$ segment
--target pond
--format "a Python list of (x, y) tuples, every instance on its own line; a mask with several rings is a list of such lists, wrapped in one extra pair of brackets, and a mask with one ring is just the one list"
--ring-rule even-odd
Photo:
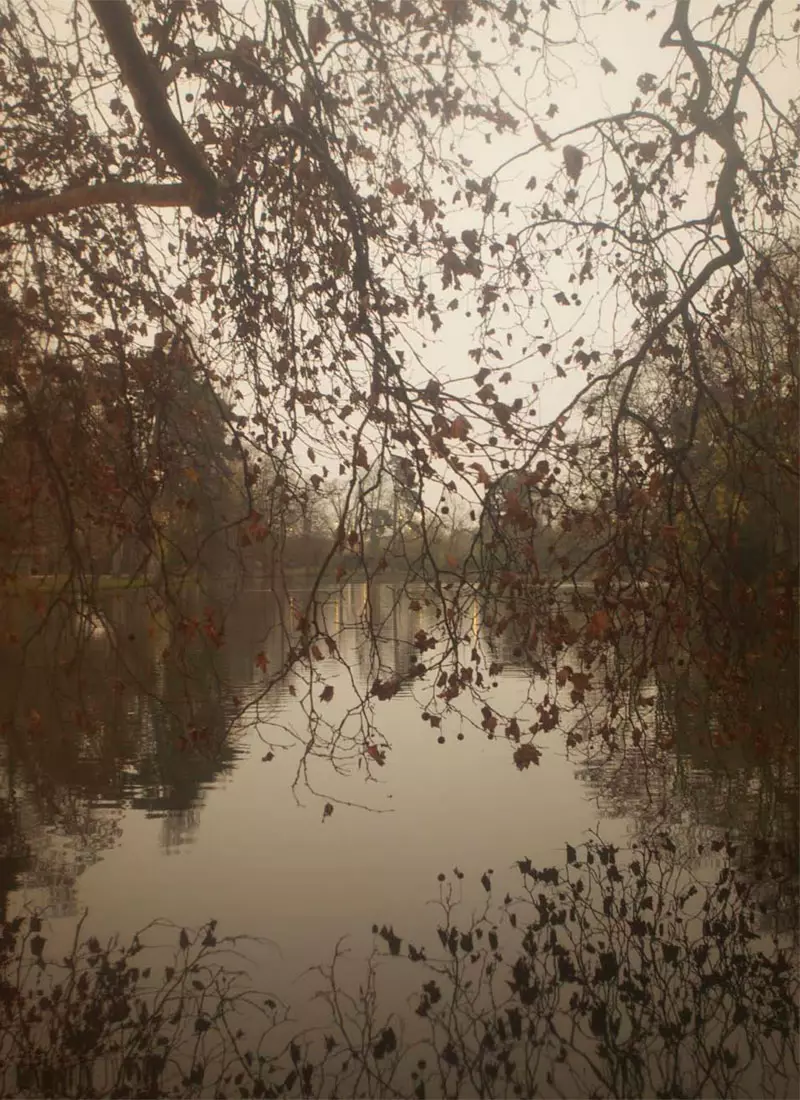
[[(213, 918), (222, 934), (253, 937), (237, 945), (253, 985), (290, 1006), (295, 1031), (325, 1023), (326, 1005), (313, 998), (323, 979), (314, 969), (346, 948), (339, 972), (356, 987), (375, 943), (386, 949), (396, 928), (403, 942), (435, 948), (443, 910), (430, 904), (452, 890), (463, 922), (481, 918), (489, 892), (498, 905), (520, 895), (520, 867), (561, 868), (591, 838), (626, 861), (641, 840), (667, 834), (677, 875), (715, 882), (727, 841), (736, 871), (746, 876), (767, 855), (781, 875), (758, 887), (762, 908), (756, 933), (787, 935), (795, 921), (797, 775), (794, 757), (751, 756), (740, 745), (714, 746), (712, 736), (665, 734), (664, 695), (653, 685), (639, 696), (643, 725), (610, 743), (591, 734), (608, 719), (608, 697), (592, 683), (579, 707), (564, 706), (557, 724), (536, 734), (536, 755), (520, 757), (513, 731), (487, 723), (477, 700), (459, 698), (459, 711), (436, 706), (439, 671), (409, 676), (434, 625), (434, 613), (422, 594), (399, 584), (351, 584), (318, 593), (318, 606), (330, 643), (312, 654), (310, 679), (293, 673), (272, 682), (298, 635), (298, 613), (309, 593), (246, 589), (220, 609), (201, 600), (180, 644), (141, 592), (108, 597), (107, 620), (85, 622), (82, 659), (49, 674), (33, 643), (22, 668), (8, 647), (2, 690), (4, 729), (0, 749), (0, 903), (5, 918), (41, 910), (54, 958), (69, 952), (78, 916), (97, 938), (129, 937), (156, 918), (190, 930)], [(530, 725), (547, 691), (518, 660), (511, 639), (487, 659), (503, 711)], [(381, 1009), (408, 1017), (407, 999), (419, 975), (403, 973), (383, 980)], [(25, 633), (32, 609), (21, 605), (9, 619), (9, 635)], [(797, 1066), (787, 1069), (770, 1095), (792, 1094)], [(149, 941), (157, 951), (175, 942), (176, 932), (161, 926)], [(366, 725), (362, 701), (372, 684), (373, 726)], [(387, 700), (373, 690), (391, 674), (397, 679)], [(473, 617), (476, 637), (485, 612), (476, 598)], [(483, 1092), (462, 1081), (457, 1094), (503, 1094)], [(581, 657), (565, 652), (563, 662), (578, 670)], [(373, 1081), (364, 1095), (384, 1095)], [(538, 1094), (551, 1095), (542, 1076)]]

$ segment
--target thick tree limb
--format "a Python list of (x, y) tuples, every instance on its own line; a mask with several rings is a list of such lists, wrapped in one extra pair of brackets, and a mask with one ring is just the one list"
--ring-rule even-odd
[[(635, 354), (621, 365), (620, 370), (627, 370), (628, 374), (619, 404), (619, 410), (612, 426), (613, 454), (619, 455), (619, 429), (622, 418), (632, 415), (628, 403), (638, 372), (654, 344), (678, 318), (689, 316), (688, 310), (695, 298), (709, 283), (717, 271), (725, 267), (733, 268), (742, 261), (744, 251), (734, 212), (734, 200), (737, 177), (746, 164), (734, 130), (734, 119), (743, 80), (755, 45), (760, 24), (772, 7), (773, 0), (760, 0), (751, 20), (746, 43), (738, 62), (736, 76), (730, 87), (728, 102), (719, 118), (714, 118), (707, 112), (711, 96), (711, 70), (689, 26), (689, 0), (677, 0), (671, 25), (661, 42), (662, 47), (680, 44), (692, 63), (697, 79), (698, 92), (689, 105), (689, 114), (698, 131), (707, 134), (720, 148), (724, 154), (715, 190), (715, 203), (709, 217), (710, 225), (716, 213), (720, 217), (728, 250), (712, 257), (684, 290), (673, 307), (663, 315), (644, 340)], [(672, 38), (673, 33), (679, 34), (679, 43)]]
[(41, 195), (6, 205), (0, 205), (0, 227), (21, 223), (28, 223), (38, 218), (62, 214), (80, 208), (101, 205), (142, 205), (154, 207), (175, 207), (192, 204), (192, 191), (185, 183), (163, 184), (110, 182), (100, 184), (75, 187), (56, 194)]
[(221, 185), (202, 152), (192, 141), (170, 107), (162, 73), (144, 49), (138, 37), (131, 13), (125, 0), (90, 0), (91, 7), (119, 66), (122, 77), (130, 92), (148, 135), (186, 185), (190, 188), (194, 213), (206, 217), (214, 216), (219, 210), (221, 198)]

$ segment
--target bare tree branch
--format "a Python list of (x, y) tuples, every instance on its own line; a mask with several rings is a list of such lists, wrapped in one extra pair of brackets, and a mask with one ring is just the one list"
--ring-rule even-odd
[(170, 108), (162, 73), (148, 56), (139, 40), (126, 0), (91, 0), (92, 10), (102, 29), (150, 138), (164, 155), (171, 166), (192, 191), (192, 208), (197, 215), (207, 217), (214, 216), (219, 210), (221, 195), (220, 183), (203, 154), (191, 140)]
[(81, 208), (104, 205), (138, 205), (156, 207), (178, 207), (192, 204), (192, 193), (186, 183), (161, 184), (113, 181), (100, 184), (75, 187), (57, 194), (39, 196), (0, 207), (0, 227), (16, 224), (27, 224), (38, 218), (59, 215)]

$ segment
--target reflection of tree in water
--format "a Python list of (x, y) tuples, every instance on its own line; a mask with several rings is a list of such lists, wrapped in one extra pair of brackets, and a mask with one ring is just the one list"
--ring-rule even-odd
[[(792, 943), (754, 933), (759, 905), (753, 885), (736, 871), (731, 845), (714, 843), (720, 873), (710, 881), (697, 878), (665, 833), (625, 853), (598, 840), (567, 850), (566, 866), (536, 869), (527, 859), (518, 862), (522, 882), (502, 904), (492, 902), (492, 871), (481, 876), (488, 903), (482, 911), (468, 913), (461, 899), (461, 880), (441, 885), (437, 937), (424, 944), (404, 944), (399, 929), (387, 924), (373, 930), (383, 949), (375, 953), (357, 992), (337, 976), (340, 955), (328, 971), (327, 1001), (368, 1095), (668, 1097), (709, 1096), (789, 1097), (797, 1091), (797, 980)], [(382, 1003), (387, 968), (418, 971), (418, 997), (410, 1000), (423, 1024), (408, 1017), (401, 1022)]]
[(158, 696), (151, 696), (141, 731), (139, 748), (130, 777), (132, 808), (164, 819), (163, 842), (169, 848), (179, 845), (197, 826), (203, 791), (233, 770), (239, 754), (225, 711), (224, 663), (219, 657), (200, 649), (179, 662), (165, 661)]
[[(634, 723), (618, 722), (611, 744), (587, 735), (579, 777), (592, 789), (604, 817), (634, 818), (636, 835), (648, 835), (655, 829), (668, 826), (675, 842), (687, 853), (725, 833), (737, 839), (736, 864), (741, 871), (762, 884), (762, 893), (778, 923), (795, 923), (798, 888), (798, 746), (783, 740), (769, 747), (751, 740), (731, 740), (720, 736), (720, 717), (713, 698), (707, 695), (701, 705), (685, 706), (685, 696), (668, 683), (658, 682), (636, 691), (652, 699), (650, 721)], [(774, 712), (785, 708), (785, 697), (774, 699)], [(776, 713), (776, 725), (779, 729), (784, 716)], [(769, 724), (769, 713), (763, 712), (762, 722)]]
[(76, 878), (102, 857), (102, 852), (113, 846), (119, 837), (121, 810), (110, 808), (99, 810), (75, 797), (63, 799), (58, 806), (39, 804), (30, 789), (15, 787), (7, 771), (10, 797), (0, 801), (0, 913), (4, 912), (5, 900), (11, 892), (24, 884), (30, 890), (43, 892), (54, 916), (74, 913)]
[[(3, 852), (9, 889), (17, 881), (33, 830), (37, 834), (35, 863), (42, 864), (50, 833), (68, 837), (76, 866), (90, 861), (85, 853), (93, 846), (98, 853), (116, 842), (109, 821), (128, 807), (164, 820), (163, 842), (170, 849), (187, 841), (197, 824), (205, 790), (232, 772), (241, 751), (241, 736), (273, 718), (286, 692), (283, 682), (259, 695), (274, 671), (281, 668), (291, 647), (299, 645), (296, 608), (287, 596), (270, 592), (212, 593), (189, 587), (171, 607), (154, 606), (147, 591), (110, 596), (105, 603), (106, 620), (80, 623), (70, 611), (56, 607), (43, 622), (41, 612), (23, 600), (9, 601), (15, 635), (22, 640), (4, 650), (0, 697), (4, 774), (16, 800), (5, 816)], [(342, 592), (319, 592), (318, 608), (347, 661), (355, 658), (362, 605), (358, 589), (346, 587)], [(390, 610), (386, 641), (397, 649), (398, 609)], [(56, 876), (43, 870), (40, 881), (54, 883)], [(35, 870), (25, 872), (25, 883), (32, 884)], [(243, 708), (256, 698), (258, 702), (241, 718)], [(24, 827), (17, 809), (27, 807)], [(387, 594), (378, 586), (378, 601)]]
[[(642, 653), (619, 643), (610, 646), (601, 663), (596, 658), (587, 674), (581, 651), (569, 642), (570, 628), (581, 617), (574, 600), (583, 596), (566, 589), (560, 612), (555, 606), (538, 625), (540, 631), (553, 630), (565, 639), (549, 677), (539, 685), (541, 694), (547, 691), (557, 707), (554, 732), (580, 765), (577, 776), (590, 787), (603, 817), (634, 818), (634, 834), (645, 837), (666, 826), (681, 849), (687, 854), (727, 833), (737, 838), (736, 866), (757, 881), (770, 912), (762, 919), (794, 924), (798, 891), (798, 829), (797, 674), (782, 659), (760, 655), (740, 683), (734, 707), (724, 692), (711, 690), (699, 674), (682, 668), (678, 662), (644, 678)], [(495, 643), (494, 654), (507, 672), (538, 674), (535, 656), (515, 622)], [(508, 605), (481, 605), (482, 617), (507, 613)], [(582, 690), (574, 691), (578, 672)]]
[[(368, 683), (393, 677), (404, 677), (418, 652), (414, 645), (415, 634), (422, 626), (425, 619), (424, 597), (406, 589), (403, 585), (375, 584), (351, 586), (343, 605), (343, 614), (349, 618), (353, 654), (356, 658), (364, 681)], [(357, 634), (352, 628), (358, 625), (364, 627)]]
[(250, 603), (219, 646), (202, 631), (189, 638), (150, 607), (143, 593), (108, 599), (107, 622), (94, 624), (90, 634), (76, 639), (75, 622), (56, 608), (45, 622), (25, 605), (11, 609), (21, 643), (4, 650), (0, 695), (0, 899), (22, 882), (29, 888), (43, 888), (59, 911), (70, 911), (74, 877), (117, 843), (120, 816), (128, 806), (164, 818), (163, 843), (169, 848), (184, 843), (197, 824), (203, 791), (233, 769), (239, 751), (231, 725), (231, 692), (252, 692), (254, 641), (269, 633), (270, 608)]
[(31, 865), (31, 853), (30, 842), (21, 824), (15, 792), (10, 788), (0, 799), (0, 920), (5, 919), (6, 909), (6, 900), (10, 893), (19, 887), (21, 878)]
[[(540, 869), (521, 859), (513, 897), (494, 898), (491, 870), (481, 876), (485, 905), (466, 905), (459, 871), (449, 884), (441, 874), (438, 908), (425, 943), (408, 943), (393, 925), (374, 926), (374, 951), (353, 970), (338, 947), (332, 965), (319, 967), (321, 1026), (291, 1037), (291, 1009), (255, 993), (241, 967), (237, 940), (225, 941), (214, 921), (193, 933), (160, 925), (142, 931), (128, 948), (79, 936), (69, 960), (53, 960), (37, 917), (4, 926), (0, 938), (0, 991), (8, 1008), (0, 1038), (0, 1094), (20, 1096), (132, 1095), (305, 1097), (364, 1096), (379, 1098), (472, 1097), (786, 1097), (798, 1095), (796, 943), (754, 932), (758, 906), (752, 884), (737, 872), (731, 846), (718, 842), (719, 873), (709, 881), (696, 877), (665, 834), (626, 853), (597, 839), (566, 849), (566, 861)], [(165, 932), (172, 966), (151, 968), (153, 935), (165, 946)], [(63, 1011), (63, 985), (70, 985), (70, 1011)]]
[(33, 750), (25, 754), (11, 732), (5, 734), (2, 774), (6, 795), (0, 802), (0, 850), (2, 862), (0, 873), (0, 910), (9, 893), (23, 884), (30, 890), (43, 890), (55, 912), (62, 914), (74, 912), (74, 889), (76, 876), (99, 859), (103, 851), (114, 845), (119, 835), (120, 808), (108, 805), (106, 797), (108, 785), (103, 783), (100, 797), (92, 798), (85, 783), (81, 787), (58, 783), (58, 769), (64, 758), (54, 751), (50, 758), (52, 773), (47, 770), (47, 743), (27, 747)]

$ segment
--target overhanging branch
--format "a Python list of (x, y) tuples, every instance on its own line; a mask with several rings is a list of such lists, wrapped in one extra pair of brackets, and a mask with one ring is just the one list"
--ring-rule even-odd
[(148, 134), (173, 169), (190, 189), (192, 210), (200, 216), (211, 217), (219, 211), (222, 187), (202, 152), (192, 141), (170, 107), (162, 73), (144, 49), (138, 37), (131, 13), (125, 0), (90, 0), (92, 10), (104, 34)]
[(131, 182), (110, 182), (100, 184), (75, 187), (56, 194), (43, 195), (6, 205), (0, 205), (0, 227), (21, 223), (26, 224), (38, 218), (67, 213), (75, 209), (101, 205), (141, 205), (153, 207), (177, 207), (191, 204), (191, 190), (185, 183), (165, 184), (154, 184)]

